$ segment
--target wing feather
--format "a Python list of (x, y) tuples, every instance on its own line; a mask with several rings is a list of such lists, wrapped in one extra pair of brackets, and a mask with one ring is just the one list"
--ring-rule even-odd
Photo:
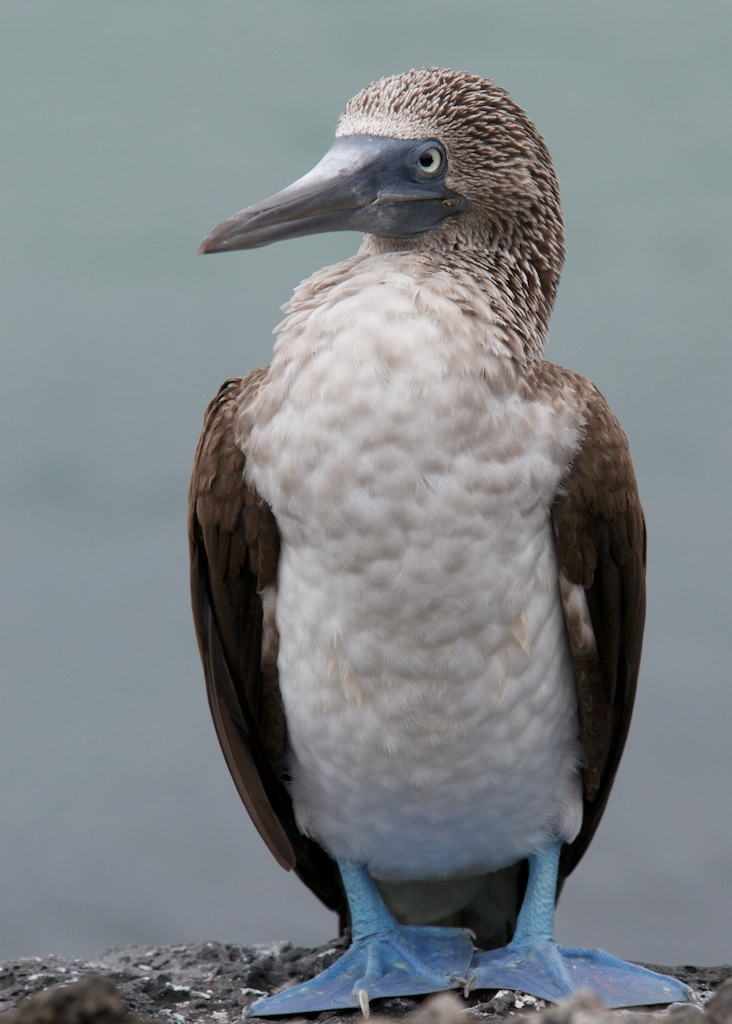
[(561, 873), (564, 878), (580, 860), (598, 826), (614, 780), (627, 737), (639, 672), (645, 611), (646, 532), (644, 519), (626, 437), (599, 391), (581, 376), (554, 366), (565, 384), (569, 383), (583, 404), (585, 417), (584, 439), (551, 510), (562, 596), (576, 679), (581, 742), (584, 750), (584, 812), (582, 829), (575, 841), (563, 850)]
[(287, 786), (286, 757), (286, 726), (277, 673), (277, 633), (274, 616), (280, 536), (270, 508), (244, 480), (245, 458), (234, 433), (238, 410), (253, 398), (266, 375), (266, 367), (240, 379), (226, 381), (207, 410), (195, 459), (189, 497), (189, 532), (192, 606), (210, 708), (221, 747), (238, 791), (254, 823), (273, 855), (284, 868), (293, 869), (320, 899), (344, 919), (345, 901), (337, 866), (318, 844), (301, 834), (297, 828)]

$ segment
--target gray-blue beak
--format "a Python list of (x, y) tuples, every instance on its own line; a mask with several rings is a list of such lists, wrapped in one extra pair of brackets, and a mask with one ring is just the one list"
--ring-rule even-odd
[(406, 140), (363, 135), (339, 137), (323, 158), (311, 171), (283, 191), (230, 217), (217, 226), (201, 244), (200, 254), (258, 247), (279, 240), (328, 231), (353, 230), (385, 237), (403, 237), (423, 234), (438, 225), (443, 219), (469, 209), (467, 201), (445, 185), (447, 159), (442, 145), (434, 140)]

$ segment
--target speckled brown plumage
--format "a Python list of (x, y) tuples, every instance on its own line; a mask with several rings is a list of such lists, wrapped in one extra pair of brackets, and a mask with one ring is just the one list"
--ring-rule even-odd
[[(565, 256), (563, 222), (558, 183), (546, 143), (522, 108), (500, 87), (481, 77), (448, 69), (431, 68), (415, 70), (370, 84), (349, 102), (338, 124), (337, 135), (361, 132), (384, 134), (384, 125), (397, 125), (401, 138), (437, 137), (445, 145), (449, 159), (448, 182), (470, 201), (470, 213), (464, 218), (448, 219), (428, 235), (408, 240), (409, 244), (447, 256), (452, 252), (480, 259), (493, 278), (498, 278), (511, 301), (512, 312), (523, 320), (525, 345), (536, 356), (541, 345), (533, 346), (537, 326), (542, 337), (546, 334)], [(405, 248), (405, 239), (375, 241), (376, 248)]]

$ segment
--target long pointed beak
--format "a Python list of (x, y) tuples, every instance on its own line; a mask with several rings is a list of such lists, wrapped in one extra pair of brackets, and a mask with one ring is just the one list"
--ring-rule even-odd
[(363, 135), (339, 137), (320, 162), (309, 172), (293, 184), (270, 198), (241, 211), (219, 224), (202, 243), (198, 253), (212, 253), (263, 246), (275, 241), (316, 233), (340, 230), (355, 230), (386, 237), (400, 237), (423, 234), (445, 218), (468, 208), (467, 200), (448, 188), (443, 180), (421, 181), (413, 173), (414, 161), (410, 158), (422, 143), (418, 140), (406, 140)]

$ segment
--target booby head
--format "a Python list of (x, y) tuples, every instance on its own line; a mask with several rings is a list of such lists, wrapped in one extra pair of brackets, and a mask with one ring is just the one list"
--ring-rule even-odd
[(252, 248), (293, 237), (334, 230), (358, 230), (365, 233), (363, 251), (414, 249), (461, 253), (484, 259), (507, 258), (517, 267), (534, 272), (539, 318), (546, 325), (553, 303), (564, 258), (563, 224), (558, 186), (548, 149), (530, 119), (505, 91), (488, 80), (462, 72), (432, 68), (411, 71), (372, 83), (349, 102), (339, 121), (333, 146), (311, 171), (283, 191), (226, 219), (207, 236), (199, 251), (209, 253)]

